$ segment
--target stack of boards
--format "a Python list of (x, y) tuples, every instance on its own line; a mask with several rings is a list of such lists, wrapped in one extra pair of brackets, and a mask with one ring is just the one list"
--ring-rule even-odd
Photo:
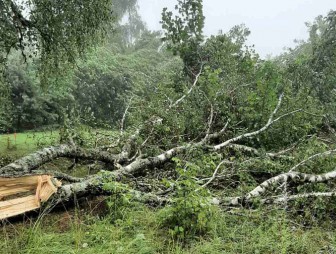
[(61, 186), (61, 182), (49, 175), (38, 175), (36, 176), (26, 176), (14, 178), (0, 178), (0, 220), (7, 219), (7, 218), (22, 214), (29, 211), (35, 210), (41, 207), (41, 203), (46, 202), (53, 194), (57, 192), (57, 189)]

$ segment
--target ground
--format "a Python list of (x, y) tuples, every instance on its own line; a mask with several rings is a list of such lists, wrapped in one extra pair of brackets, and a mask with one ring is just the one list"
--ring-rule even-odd
[[(78, 200), (74, 204), (61, 207), (48, 213), (46, 208), (42, 208), (38, 213), (32, 213), (2, 223), (0, 234), (0, 253), (63, 253), (157, 253), (298, 253), (336, 253), (336, 230), (326, 222), (322, 225), (313, 223), (304, 226), (297, 220), (283, 210), (264, 209), (260, 210), (241, 210), (228, 212), (222, 209), (217, 209), (210, 220), (211, 228), (206, 234), (188, 239), (184, 241), (174, 239), (168, 230), (162, 226), (162, 212), (164, 208), (153, 208), (129, 200), (121, 206), (116, 207), (112, 205), (117, 197), (101, 197), (89, 200)], [(0, 157), (8, 157), (15, 158), (36, 150), (41, 146), (57, 143), (58, 132), (25, 133), (16, 134), (16, 144), (14, 138), (14, 134), (0, 135)], [(53, 166), (58, 167), (57, 163), (64, 165), (65, 161), (58, 161)]]

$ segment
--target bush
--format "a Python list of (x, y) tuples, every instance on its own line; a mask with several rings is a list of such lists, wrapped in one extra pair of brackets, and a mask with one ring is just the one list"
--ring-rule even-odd
[(197, 182), (194, 177), (197, 167), (191, 164), (187, 164), (185, 167), (181, 167), (181, 163), (178, 158), (173, 160), (177, 163), (176, 171), (177, 170), (179, 176), (176, 181), (171, 181), (173, 182), (166, 181), (166, 184), (175, 189), (175, 193), (171, 205), (161, 210), (160, 217), (160, 223), (163, 228), (168, 228), (169, 232), (172, 237), (183, 241), (184, 243), (188, 240), (207, 233), (211, 228), (211, 219), (214, 213), (214, 209), (210, 201), (210, 194), (208, 190), (200, 188), (200, 186)]

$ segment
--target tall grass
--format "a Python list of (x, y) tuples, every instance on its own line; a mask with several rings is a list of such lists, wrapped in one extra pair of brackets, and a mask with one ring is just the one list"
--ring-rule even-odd
[(220, 210), (212, 219), (212, 229), (207, 235), (193, 239), (185, 246), (174, 240), (164, 228), (160, 227), (160, 218), (158, 210), (137, 204), (126, 211), (122, 219), (114, 221), (112, 211), (104, 217), (100, 218), (78, 208), (73, 210), (56, 214), (51, 214), (42, 218), (37, 225), (34, 221), (12, 224), (7, 224), (2, 227), (0, 246), (0, 253), (93, 253), (97, 254), (112, 253), (203, 253), (301, 253), (305, 254), (314, 253), (335, 253), (336, 247), (336, 230), (316, 227), (312, 228), (305, 228), (290, 220), (285, 213), (277, 211), (261, 212), (244, 212), (237, 214), (230, 214)]

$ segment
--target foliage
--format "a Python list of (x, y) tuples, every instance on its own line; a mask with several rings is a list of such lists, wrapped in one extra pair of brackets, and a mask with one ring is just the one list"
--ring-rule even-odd
[[(20, 50), (24, 58), (36, 56), (41, 60), (41, 67), (45, 74), (54, 72), (63, 63), (73, 63), (79, 55), (82, 55), (85, 50), (105, 34), (104, 26), (111, 22), (111, 0), (97, 1), (86, 0), (84, 1), (47, 1), (33, 0), (23, 1), (1, 0), (0, 5), (1, 28), (0, 36), (2, 39), (0, 46), (1, 57), (5, 58), (12, 48)], [(0, 60), (3, 64), (4, 59)]]
[(112, 222), (117, 224), (122, 222), (128, 215), (128, 213), (131, 209), (133, 207), (136, 205), (136, 202), (132, 201), (132, 196), (127, 185), (119, 183), (109, 177), (104, 176), (104, 172), (103, 174), (104, 182), (103, 189), (109, 191), (113, 194), (108, 198), (107, 203), (110, 213), (110, 217)]
[(117, 44), (119, 50), (125, 52), (129, 51), (139, 39), (143, 37), (143, 34), (148, 32), (146, 25), (140, 16), (138, 7), (137, 0), (118, 0), (112, 2), (113, 14), (118, 22), (115, 23), (113, 30), (108, 33), (108, 42), (113, 44)]
[(177, 180), (171, 182), (167, 181), (168, 186), (175, 190), (171, 205), (161, 211), (162, 213), (162, 217), (161, 222), (163, 227), (167, 227), (172, 237), (176, 238), (184, 242), (190, 239), (208, 232), (210, 229), (210, 225), (211, 219), (214, 213), (214, 209), (210, 203), (209, 193), (208, 190), (200, 188), (199, 184), (194, 180), (195, 172), (198, 169), (193, 165), (188, 163), (184, 166), (182, 166), (181, 161), (176, 158), (174, 160), (176, 164), (176, 170), (178, 175)]
[[(157, 52), (157, 47), (149, 48), (150, 44), (142, 48), (137, 46), (137, 50), (133, 50), (126, 54), (113, 51), (105, 47), (98, 48), (88, 56), (86, 62), (81, 62), (74, 78), (75, 86), (73, 93), (78, 106), (83, 113), (88, 112), (94, 120), (90, 123), (100, 127), (105, 124), (108, 126), (118, 126), (126, 108), (130, 102), (130, 98), (134, 97), (135, 92), (140, 96), (147, 91), (148, 86), (159, 81), (160, 74), (158, 71), (160, 62), (162, 58), (167, 59), (167, 57)], [(148, 33), (148, 40), (155, 42), (157, 38)]]
[(9, 114), (12, 118), (11, 124), (7, 126), (6, 132), (14, 130), (18, 131), (37, 128), (37, 127), (58, 124), (61, 122), (62, 109), (73, 102), (73, 98), (68, 94), (71, 90), (71, 87), (63, 86), (61, 81), (66, 82), (69, 78), (65, 74), (62, 79), (58, 79), (58, 84), (56, 87), (51, 83), (47, 90), (42, 88), (38, 79), (37, 78), (37, 70), (35, 65), (22, 63), (22, 58), (18, 51), (9, 56), (8, 61), (8, 66), (5, 73), (5, 81), (10, 93), (10, 97), (12, 105), (12, 110)]
[(12, 103), (10, 97), (10, 93), (9, 89), (5, 84), (3, 77), (0, 77), (0, 106), (1, 104), (0, 111), (0, 133), (4, 132), (5, 131), (10, 128), (12, 119)]
[[(142, 92), (147, 89), (144, 87), (148, 80), (163, 57), (167, 60), (168, 56), (157, 51), (160, 46), (159, 33), (152, 33), (147, 31), (129, 46), (127, 53), (116, 49), (119, 43), (117, 39), (110, 44), (98, 47), (86, 55), (86, 59), (77, 62), (77, 70), (63, 70), (63, 75), (54, 78), (49, 77), (48, 88), (42, 87), (37, 63), (33, 61), (24, 62), (20, 52), (12, 52), (8, 57), (3, 89), (9, 91), (10, 99), (6, 92), (3, 96), (3, 107), (7, 106), (7, 113), (3, 112), (3, 121), (0, 125), (3, 132), (25, 130), (48, 125), (61, 125), (65, 114), (69, 114), (70, 111), (77, 110), (82, 114), (81, 119), (83, 123), (98, 127), (119, 127), (120, 121), (134, 91)], [(150, 83), (159, 81), (159, 75), (151, 77)], [(117, 33), (122, 35), (123, 28)]]
[(202, 0), (188, 0), (186, 1), (178, 0), (178, 4), (174, 7), (178, 12), (179, 16), (173, 17), (173, 12), (164, 8), (162, 14), (162, 22), (161, 20), (162, 27), (165, 32), (163, 40), (167, 42), (167, 46), (175, 55), (178, 54), (184, 62), (185, 70), (188, 73), (198, 73), (202, 59), (201, 43), (204, 41), (203, 31), (204, 23), (203, 7)]
[(336, 53), (335, 49), (336, 47), (335, 40), (336, 18), (336, 12), (331, 10), (327, 17), (323, 18), (321, 24), (318, 19), (311, 28), (312, 44), (313, 49), (312, 56), (312, 61), (311, 65), (314, 71), (314, 87), (320, 99), (324, 101), (328, 101), (333, 100), (334, 95), (333, 92), (336, 87), (335, 84), (336, 77), (335, 68)]
[(286, 69), (286, 73), (296, 89), (305, 87), (308, 91), (309, 95), (318, 98), (323, 105), (326, 115), (331, 123), (335, 125), (335, 116), (334, 112), (335, 104), (335, 67), (335, 41), (334, 37), (335, 23), (335, 11), (330, 11), (326, 17), (321, 16), (317, 17), (313, 23), (309, 23), (307, 24), (310, 34), (308, 41), (302, 42), (297, 46), (281, 56), (279, 60)]

